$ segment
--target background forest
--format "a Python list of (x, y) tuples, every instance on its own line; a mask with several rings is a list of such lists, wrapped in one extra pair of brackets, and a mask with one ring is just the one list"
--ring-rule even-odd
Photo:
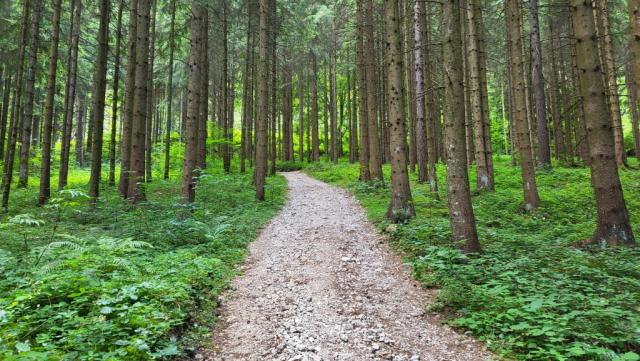
[(0, 0), (0, 168), (3, 172), (0, 223), (0, 360), (139, 360), (193, 357), (216, 321), (219, 295), (228, 287), (258, 230), (285, 204), (287, 185), (278, 172), (300, 171), (353, 192), (423, 286), (439, 290), (430, 311), (444, 314), (448, 324), (481, 340), (500, 358), (526, 360), (640, 360), (640, 256), (634, 235), (640, 234), (640, 132), (638, 127), (640, 92), (640, 0), (575, 0), (295, 0)]

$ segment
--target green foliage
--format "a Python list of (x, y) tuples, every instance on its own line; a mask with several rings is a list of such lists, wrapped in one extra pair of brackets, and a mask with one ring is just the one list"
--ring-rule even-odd
[(308, 164), (302, 162), (296, 161), (283, 161), (281, 162), (276, 162), (276, 167), (277, 171), (282, 172), (298, 171), (304, 169), (307, 165)]
[[(0, 255), (0, 360), (130, 360), (168, 359), (192, 350), (196, 341), (206, 334), (214, 318), (217, 297), (236, 273), (236, 266), (244, 257), (248, 243), (255, 238), (257, 231), (284, 203), (285, 181), (280, 177), (270, 177), (268, 199), (261, 203), (255, 200), (250, 174), (229, 176), (213, 171), (202, 176), (196, 203), (188, 208), (179, 204), (177, 181), (156, 181), (146, 186), (150, 201), (134, 207), (121, 200), (113, 189), (105, 188), (105, 193), (96, 210), (90, 210), (83, 192), (72, 190), (61, 191), (47, 208), (32, 207), (32, 191), (16, 191), (12, 209), (19, 209), (20, 215), (7, 215), (0, 227), (0, 239), (5, 239)], [(85, 184), (84, 172), (75, 170), (71, 179), (74, 186)], [(222, 169), (221, 164), (212, 164), (211, 169)]]
[[(640, 360), (640, 249), (581, 249), (574, 246), (579, 241), (588, 237), (595, 228), (595, 208), (587, 169), (556, 168), (549, 172), (538, 172), (538, 182), (543, 206), (530, 215), (521, 212), (522, 194), (519, 169), (509, 166), (507, 158), (496, 160), (496, 192), (474, 195), (473, 203), (484, 253), (477, 255), (464, 255), (450, 244), (450, 230), (445, 192), (440, 193), (441, 202), (431, 196), (427, 185), (412, 183), (412, 191), (418, 216), (411, 223), (401, 225), (390, 235), (393, 246), (404, 255), (418, 279), (427, 287), (439, 288), (431, 311), (445, 312), (452, 326), (470, 331), (496, 352), (509, 358), (524, 360)], [(384, 215), (389, 203), (390, 191), (357, 181), (358, 166), (344, 164), (334, 167), (322, 164), (308, 167), (307, 171), (318, 178), (346, 187), (353, 191), (368, 212), (371, 219), (385, 229)], [(640, 234), (640, 184), (635, 171), (622, 171), (621, 176), (636, 235)], [(444, 180), (444, 169), (440, 168), (439, 179)], [(472, 184), (476, 177), (471, 173)]]

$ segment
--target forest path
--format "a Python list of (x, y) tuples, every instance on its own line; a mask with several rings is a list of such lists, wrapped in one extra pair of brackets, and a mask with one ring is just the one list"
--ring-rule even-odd
[(204, 351), (195, 358), (210, 360), (484, 360), (491, 357), (481, 344), (442, 325), (436, 317), (425, 314), (424, 307), (429, 297), (412, 278), (398, 258), (389, 251), (383, 239), (367, 220), (365, 212), (355, 199), (345, 191), (316, 180), (300, 172), (283, 173), (289, 183), (288, 200), (282, 211), (262, 230), (258, 238), (250, 247), (250, 255), (239, 276), (222, 299), (221, 318), (214, 331), (213, 349)]

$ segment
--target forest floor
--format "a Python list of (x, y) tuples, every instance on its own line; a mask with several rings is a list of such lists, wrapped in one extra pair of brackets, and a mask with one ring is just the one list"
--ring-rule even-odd
[(196, 359), (217, 360), (483, 360), (491, 357), (482, 344), (443, 325), (440, 317), (425, 313), (425, 303), (429, 304), (432, 296), (420, 287), (397, 256), (391, 253), (384, 239), (367, 220), (366, 212), (348, 192), (313, 179), (300, 172), (283, 173), (289, 183), (288, 200), (282, 211), (262, 231), (256, 241), (251, 244), (249, 258), (242, 269), (244, 274), (235, 280), (230, 291), (223, 296), (220, 320), (215, 329), (211, 349), (196, 355)]

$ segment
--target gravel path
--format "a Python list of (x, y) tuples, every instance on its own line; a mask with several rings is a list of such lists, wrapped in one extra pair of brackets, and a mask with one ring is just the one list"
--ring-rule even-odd
[(367, 221), (364, 210), (347, 192), (313, 179), (302, 172), (283, 173), (289, 183), (289, 194), (287, 203), (279, 215), (274, 218), (250, 247), (250, 256), (243, 268), (243, 275), (235, 280), (230, 291), (222, 298), (221, 318), (215, 330), (212, 348), (197, 355), (196, 359), (217, 360), (485, 360), (491, 357), (481, 344), (442, 325), (436, 317), (423, 313), (429, 297), (412, 278), (396, 256), (389, 251), (383, 239)]

